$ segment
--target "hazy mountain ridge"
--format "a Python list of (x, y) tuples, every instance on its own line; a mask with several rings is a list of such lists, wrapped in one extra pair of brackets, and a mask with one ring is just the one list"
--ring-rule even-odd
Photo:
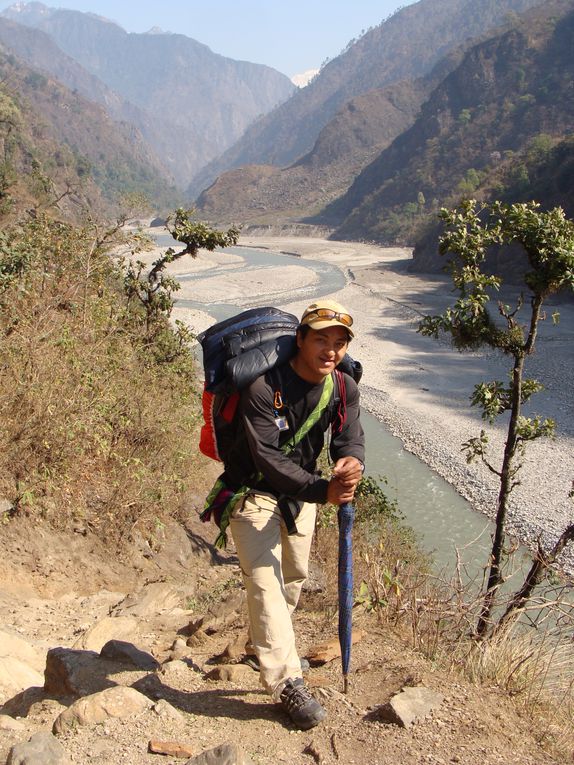
[[(33, 68), (46, 72), (72, 91), (78, 93), (87, 99), (103, 106), (108, 114), (116, 121), (129, 123), (134, 126), (138, 126), (148, 143), (155, 143), (148, 137), (154, 133), (149, 118), (145, 112), (119, 95), (60, 49), (48, 34), (38, 29), (19, 24), (7, 18), (0, 16), (0, 43), (7, 49), (15, 53), (18, 58)], [(167, 177), (167, 170), (163, 168), (160, 159), (156, 156), (155, 160), (161, 173)]]
[(59, 206), (60, 212), (72, 218), (89, 210), (92, 215), (117, 213), (119, 199), (124, 193), (139, 192), (146, 194), (152, 203), (161, 208), (174, 205), (176, 198), (161, 167), (136, 129), (131, 125), (114, 123), (101, 107), (72, 92), (53, 79), (19, 61), (13, 54), (0, 51), (0, 147), (3, 158), (0, 181), (0, 212), (4, 216), (17, 213), (23, 206), (50, 203), (68, 189)]
[(296, 88), (286, 76), (266, 66), (233, 60), (212, 52), (208, 47), (181, 34), (130, 34), (114, 23), (93, 15), (73, 11), (49, 9), (37, 3), (8, 8), (3, 15), (17, 22), (41, 29), (67, 54), (136, 107), (131, 116), (135, 124), (161, 157), (164, 164), (178, 182), (185, 185), (198, 169), (236, 140), (253, 120), (290, 95)]
[(342, 107), (351, 98), (405, 79), (418, 78), (429, 72), (437, 62), (466, 39), (479, 36), (489, 29), (503, 23), (508, 12), (520, 12), (537, 4), (541, 0), (421, 0), (416, 3), (401, 9), (383, 23), (368, 32), (343, 53), (326, 64), (309, 86), (296, 92), (290, 99), (253, 124), (236, 144), (202, 170), (193, 180), (188, 190), (189, 197), (195, 197), (223, 172), (244, 165), (270, 164), (282, 167), (291, 165), (311, 150), (321, 130)]
[[(472, 48), (458, 68), (445, 78), (425, 104), (417, 121), (359, 175), (347, 193), (313, 222), (339, 224), (333, 237), (354, 239), (358, 236), (382, 242), (408, 241), (417, 231), (416, 218), (430, 214), (441, 205), (455, 204), (462, 195), (483, 197), (502, 196), (511, 188), (513, 197), (532, 192), (529, 181), (517, 189), (516, 181), (533, 141), (547, 140), (550, 160), (550, 148), (571, 133), (574, 122), (573, 63), (571, 52), (574, 39), (574, 4), (570, 2), (553, 2), (546, 4), (514, 29)], [(556, 13), (566, 14), (557, 22)]]

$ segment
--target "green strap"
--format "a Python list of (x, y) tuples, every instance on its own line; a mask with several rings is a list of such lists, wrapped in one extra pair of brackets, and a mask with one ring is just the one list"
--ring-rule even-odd
[[(280, 448), (287, 455), (291, 454), (300, 442), (316, 424), (320, 419), (330, 401), (334, 386), (333, 378), (331, 374), (324, 380), (321, 396), (315, 408), (297, 431), (292, 439)], [(225, 549), (227, 542), (227, 530), (233, 508), (237, 502), (247, 495), (252, 489), (248, 486), (242, 486), (229, 500), (222, 514), (220, 524), (220, 532), (215, 542), (215, 548)], [(210, 503), (224, 485), (219, 478), (206, 500), (205, 509), (207, 509)], [(262, 479), (262, 474), (258, 473), (255, 483)]]
[(330, 400), (333, 390), (334, 385), (332, 375), (329, 375), (324, 381), (321, 396), (315, 408), (310, 414), (306, 420), (296, 433), (292, 440), (284, 445), (281, 449), (287, 454), (292, 453), (298, 444), (308, 433), (320, 419)]

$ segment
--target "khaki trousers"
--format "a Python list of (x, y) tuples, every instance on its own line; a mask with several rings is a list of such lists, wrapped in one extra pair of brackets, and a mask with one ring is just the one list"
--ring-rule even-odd
[(258, 492), (250, 494), (236, 505), (231, 515), (230, 526), (240, 563), (246, 590), (250, 624), (250, 639), (260, 664), (260, 680), (266, 691), (277, 700), (286, 679), (302, 677), (299, 657), (297, 653), (291, 615), (298, 602), (303, 584), (308, 575), (308, 564), (316, 513), (315, 504), (303, 503), (296, 524), (298, 533), (289, 536), (275, 499), (272, 495)]

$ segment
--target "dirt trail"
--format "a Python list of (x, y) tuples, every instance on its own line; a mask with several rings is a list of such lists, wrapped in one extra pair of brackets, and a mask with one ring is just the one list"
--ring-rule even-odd
[[(0, 565), (1, 630), (22, 639), (32, 647), (43, 666), (48, 648), (87, 644), (91, 628), (106, 621), (113, 627), (129, 616), (136, 625), (130, 641), (154, 656), (162, 666), (156, 671), (138, 670), (124, 663), (106, 664), (88, 654), (104, 670), (90, 673), (84, 694), (95, 693), (112, 684), (135, 687), (153, 701), (156, 706), (131, 717), (77, 726), (58, 738), (73, 763), (171, 764), (184, 760), (147, 752), (150, 739), (184, 742), (196, 755), (224, 742), (237, 742), (256, 765), (323, 763), (392, 765), (464, 763), (468, 765), (541, 765), (558, 762), (538, 747), (536, 726), (518, 713), (511, 700), (499, 689), (477, 689), (454, 675), (445, 674), (419, 656), (393, 630), (381, 628), (374, 617), (356, 612), (355, 622), (364, 635), (353, 649), (351, 692), (343, 697), (339, 661), (312, 668), (307, 680), (329, 712), (326, 723), (309, 732), (298, 732), (260, 690), (257, 673), (242, 664), (232, 664), (233, 680), (208, 679), (208, 673), (222, 671), (215, 658), (245, 634), (246, 626), (237, 561), (231, 549), (220, 556), (211, 545), (215, 530), (200, 524), (192, 514), (189, 529), (168, 528), (153, 552), (142, 543), (128, 562), (110, 561), (105, 546), (89, 535), (56, 533), (19, 519), (2, 526), (3, 555)], [(38, 671), (39, 683), (3, 690), (0, 745), (0, 763), (5, 762), (12, 745), (28, 740), (37, 730), (50, 731), (55, 720), (72, 700), (46, 695), (41, 686), (42, 673)], [(378, 708), (405, 685), (422, 685), (441, 692), (445, 700), (430, 716), (407, 729), (382, 722)], [(323, 594), (306, 592), (297, 615), (296, 627), (302, 655), (314, 645), (337, 636), (335, 609), (321, 610)], [(201, 630), (190, 638), (190, 625), (203, 617), (211, 635)]]

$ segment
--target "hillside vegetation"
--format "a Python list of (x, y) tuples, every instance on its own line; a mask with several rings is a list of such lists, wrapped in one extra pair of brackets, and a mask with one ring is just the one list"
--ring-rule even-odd
[(49, 205), (59, 198), (59, 210), (69, 216), (81, 217), (89, 209), (92, 215), (112, 212), (128, 194), (142, 196), (161, 209), (173, 205), (175, 194), (158, 163), (133, 127), (112, 122), (102, 108), (69, 91), (59, 83), (41, 73), (26, 66), (11, 54), (0, 51), (0, 191), (2, 202), (1, 213), (15, 212), (34, 200)]
[(0, 495), (12, 505), (8, 514), (40, 516), (57, 528), (83, 527), (114, 544), (129, 539), (136, 529), (152, 536), (155, 526), (165, 522), (167, 514), (176, 512), (184, 486), (183, 477), (193, 477), (197, 455), (192, 433), (198, 413), (193, 360), (184, 336), (171, 330), (166, 322), (156, 321), (151, 332), (143, 314), (123, 289), (124, 272), (119, 261), (110, 257), (109, 250), (123, 240), (115, 226), (107, 230), (94, 225), (77, 228), (39, 214), (3, 231), (0, 240), (0, 411)]
[(550, 3), (516, 24), (513, 29), (472, 48), (460, 64), (435, 90), (424, 105), (416, 122), (360, 174), (347, 193), (317, 218), (336, 225), (335, 238), (363, 237), (384, 243), (414, 241), (426, 220), (441, 206), (450, 206), (463, 196), (512, 199), (530, 198), (538, 192), (546, 205), (559, 201), (568, 209), (572, 209), (572, 187), (564, 168), (553, 178), (552, 172), (568, 155), (574, 114), (572, 45), (574, 38), (574, 18), (573, 3)]

